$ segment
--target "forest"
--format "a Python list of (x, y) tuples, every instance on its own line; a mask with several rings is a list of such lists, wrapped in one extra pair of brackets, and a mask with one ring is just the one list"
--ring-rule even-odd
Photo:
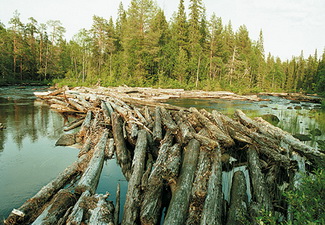
[(187, 11), (183, 0), (179, 4), (178, 9), (168, 21), (162, 9), (152, 0), (132, 0), (127, 10), (121, 2), (116, 19), (93, 16), (92, 27), (88, 30), (83, 28), (69, 40), (64, 39), (65, 29), (59, 20), (50, 20), (46, 23), (39, 23), (31, 16), (27, 23), (23, 23), (17, 10), (8, 23), (8, 28), (0, 22), (0, 85), (29, 82), (38, 82), (47, 84), (59, 83), (73, 86), (84, 85), (120, 86), (118, 85), (214, 90), (228, 90), (240, 93), (267, 91), (305, 92), (312, 93), (325, 93), (325, 51), (321, 54), (316, 51), (313, 55), (305, 56), (302, 50), (300, 55), (284, 61), (264, 51), (263, 33), (261, 29), (258, 40), (251, 40), (246, 26), (242, 25), (237, 30), (233, 29), (231, 22), (224, 23), (221, 18), (214, 14), (208, 19), (201, 0), (191, 0)]

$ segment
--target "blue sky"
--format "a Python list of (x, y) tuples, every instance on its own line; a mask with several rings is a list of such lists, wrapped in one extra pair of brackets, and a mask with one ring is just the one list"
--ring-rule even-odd
[[(325, 0), (203, 0), (207, 12), (208, 20), (214, 11), (222, 19), (225, 25), (230, 19), (235, 30), (244, 23), (247, 26), (250, 36), (253, 40), (257, 40), (260, 29), (263, 29), (264, 39), (264, 44), (266, 53), (271, 52), (272, 55), (278, 56), (283, 60), (299, 55), (302, 49), (306, 58), (309, 54), (314, 54), (316, 47), (320, 56), (325, 46)], [(48, 20), (60, 20), (67, 31), (65, 36), (69, 39), (82, 28), (90, 29), (92, 22), (92, 16), (97, 15), (108, 19), (111, 16), (116, 17), (118, 6), (121, 1), (117, 0), (28, 0), (0, 0), (0, 21), (6, 25), (12, 16), (14, 11), (18, 10), (21, 20), (26, 24), (28, 17), (34, 17), (40, 23), (44, 23)], [(167, 17), (170, 17), (178, 9), (179, 0), (157, 0), (158, 5), (165, 11)], [(130, 0), (122, 0), (125, 8), (129, 6)], [(188, 9), (189, 0), (185, 0), (185, 4)]]

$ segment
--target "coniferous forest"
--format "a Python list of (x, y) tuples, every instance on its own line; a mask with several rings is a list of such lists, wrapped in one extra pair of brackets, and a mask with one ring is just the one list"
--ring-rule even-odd
[(124, 84), (130, 86), (145, 86), (213, 90), (229, 90), (237, 92), (277, 91), (310, 92), (325, 93), (325, 52), (307, 56), (302, 54), (285, 61), (264, 52), (263, 34), (261, 30), (258, 40), (251, 40), (246, 25), (239, 26), (238, 30), (233, 30), (231, 22), (225, 23), (215, 14), (208, 19), (201, 0), (190, 0), (189, 10), (185, 10), (184, 0), (180, 0), (179, 7), (171, 19), (167, 20), (162, 9), (152, 0), (132, 0), (129, 8), (125, 9), (121, 2), (116, 20), (93, 16), (92, 26), (89, 30), (81, 29), (69, 42), (64, 38), (65, 29), (59, 20), (50, 20), (46, 24), (38, 23), (32, 16), (25, 25), (20, 19), (19, 13), (15, 12), (7, 27), (0, 23), (0, 84), (9, 84), (21, 82), (58, 82), (70, 85), (90, 85), (99, 84), (103, 86), (115, 86)]

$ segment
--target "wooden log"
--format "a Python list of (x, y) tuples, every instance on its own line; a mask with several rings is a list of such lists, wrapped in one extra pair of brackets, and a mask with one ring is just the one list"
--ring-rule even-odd
[(86, 115), (85, 119), (80, 129), (79, 134), (78, 136), (82, 138), (84, 138), (87, 134), (90, 128), (91, 124), (92, 115), (92, 111), (89, 110)]
[(51, 103), (50, 108), (54, 109), (58, 112), (65, 113), (63, 112), (70, 113), (78, 113), (78, 111), (69, 107), (58, 104), (52, 104)]
[(60, 94), (65, 90), (59, 89), (58, 90), (52, 91), (52, 92), (47, 95), (49, 96), (55, 96)]
[(114, 143), (114, 139), (112, 138), (111, 137), (108, 141), (107, 147), (107, 151), (106, 158), (108, 159), (112, 159), (114, 155), (115, 151)]
[(207, 224), (215, 225), (217, 224), (221, 224), (222, 206), (223, 202), (222, 183), (222, 172), (221, 151), (219, 146), (212, 153), (212, 162), (211, 174), (209, 178), (208, 185), (207, 196), (205, 200), (201, 216), (200, 225)]
[(167, 211), (166, 217), (164, 223), (165, 225), (171, 224), (180, 225), (185, 223), (187, 216), (188, 209), (192, 186), (197, 165), (198, 158), (199, 152), (200, 144), (196, 139), (192, 139), (184, 150), (184, 158), (180, 172), (180, 175), (177, 181), (175, 192), (173, 193), (171, 201)]
[(128, 185), (128, 189), (125, 202), (124, 209), (124, 213), (123, 217), (122, 224), (137, 224), (137, 219), (139, 218), (140, 208), (140, 201), (139, 201), (141, 194), (141, 180), (144, 172), (145, 164), (145, 159), (147, 147), (147, 135), (145, 130), (141, 130), (139, 133), (136, 145), (134, 152), (134, 157), (132, 165), (133, 169)]
[(144, 108), (144, 116), (147, 122), (148, 122), (148, 126), (151, 126), (149, 125), (154, 123), (154, 121), (151, 116), (149, 109), (146, 105)]
[(176, 184), (176, 181), (179, 174), (179, 172), (181, 161), (181, 149), (180, 144), (177, 143), (172, 146), (168, 148), (168, 155), (166, 161), (165, 160), (162, 170), (163, 168), (162, 178), (167, 181), (167, 182), (173, 191)]
[(176, 133), (176, 132), (178, 128), (178, 127), (174, 121), (173, 120), (171, 116), (168, 111), (164, 108), (163, 107), (159, 107), (161, 114), (162, 122), (165, 127), (170, 130), (174, 133)]
[(192, 127), (190, 123), (182, 118), (182, 114), (184, 114), (184, 111), (182, 110), (174, 114), (174, 116), (175, 120), (179, 128), (180, 132), (177, 132), (176, 137), (178, 137), (178, 142), (183, 144), (187, 144), (189, 140), (191, 140), (193, 137), (192, 133), (195, 133), (195, 129)]
[(89, 161), (88, 155), (84, 155), (71, 165), (69, 166), (54, 179), (40, 190), (36, 195), (29, 199), (20, 207), (19, 207), (18, 211), (23, 213), (20, 215), (17, 213), (12, 212), (4, 222), (4, 223), (8, 225), (15, 224), (24, 224), (29, 222), (27, 221), (32, 221), (39, 215), (38, 211), (51, 197), (74, 177), (80, 173), (80, 172), (85, 166)]
[(66, 222), (66, 225), (79, 225), (81, 224), (85, 213), (85, 209), (82, 206), (86, 200), (86, 198), (91, 196), (91, 194), (87, 189), (86, 191), (82, 193), (82, 194), (74, 206), (71, 213), (70, 214)]
[(81, 112), (85, 112), (87, 111), (86, 108), (79, 104), (78, 102), (71, 98), (68, 98), (68, 101), (70, 105), (76, 109)]
[(201, 123), (208, 129), (211, 134), (212, 137), (220, 142), (220, 144), (226, 147), (230, 147), (234, 145), (235, 144), (232, 138), (223, 132), (222, 131), (219, 127), (212, 123), (208, 118), (203, 115), (195, 108), (190, 108), (190, 111), (195, 114), (200, 122)]
[(84, 191), (89, 190), (91, 194), (95, 193), (104, 162), (105, 148), (108, 137), (108, 132), (109, 131), (105, 130), (102, 135), (99, 142), (97, 144), (94, 149), (94, 152), (92, 157), (87, 168), (82, 176), (79, 181), (75, 189), (75, 192), (79, 194), (83, 193)]
[(78, 101), (78, 103), (84, 107), (89, 110), (90, 109), (94, 107), (86, 100), (85, 99), (83, 96), (78, 95), (77, 97)]
[(96, 198), (97, 202), (97, 204), (95, 208), (91, 210), (90, 209), (91, 214), (88, 224), (101, 225), (114, 225), (114, 207), (112, 203), (105, 200), (108, 198), (109, 194), (104, 194), (106, 195), (101, 194), (93, 196)]
[(78, 157), (80, 157), (85, 154), (89, 152), (91, 148), (92, 144), (92, 136), (88, 136), (85, 142), (81, 148), (79, 152)]
[(33, 225), (46, 224), (58, 224), (58, 222), (65, 214), (68, 209), (75, 204), (76, 200), (76, 196), (68, 190), (66, 189), (62, 189), (55, 195), (53, 199), (42, 213), (32, 224)]
[(151, 173), (148, 180), (148, 184), (145, 189), (143, 196), (143, 201), (141, 207), (140, 218), (142, 224), (149, 225), (149, 224), (153, 225), (158, 223), (161, 212), (162, 202), (162, 193), (164, 185), (163, 180), (163, 175), (164, 164), (167, 160), (168, 156), (168, 150), (172, 145), (173, 137), (170, 131), (166, 133), (158, 152), (158, 157), (153, 167), (154, 168)]
[(153, 132), (153, 137), (155, 142), (160, 142), (162, 139), (162, 121), (160, 112), (160, 108), (158, 107), (156, 107), (155, 110), (155, 116)]
[(139, 119), (140, 122), (145, 125), (148, 126), (148, 122), (145, 117), (144, 117), (140, 111), (137, 107), (134, 107), (134, 111)]
[(272, 125), (266, 121), (261, 118), (256, 118), (255, 120), (260, 126), (258, 127), (265, 127), (265, 131), (270, 135), (271, 135), (277, 139), (282, 141), (291, 146), (293, 150), (301, 154), (311, 161), (316, 163), (319, 165), (325, 165), (325, 154), (307, 145), (295, 138), (290, 134), (288, 132), (284, 131), (281, 129)]
[(74, 121), (72, 121), (74, 122), (70, 124), (63, 130), (66, 132), (74, 129), (82, 125), (82, 124), (84, 120), (84, 118), (80, 118)]
[(266, 185), (265, 179), (263, 174), (262, 174), (258, 155), (257, 151), (255, 147), (256, 146), (251, 145), (248, 150), (247, 153), (249, 171), (252, 187), (252, 195), (253, 201), (256, 201), (262, 208), (259, 210), (264, 210), (268, 212), (272, 212), (273, 211), (273, 207), (268, 188)]
[(113, 111), (112, 116), (112, 128), (114, 139), (116, 149), (116, 153), (117, 161), (121, 167), (123, 173), (127, 180), (131, 179), (130, 178), (131, 172), (130, 174), (131, 168), (131, 154), (127, 148), (123, 134), (123, 123), (121, 118), (119, 114)]
[(227, 225), (231, 225), (235, 224), (242, 225), (249, 224), (248, 215), (248, 198), (246, 193), (247, 189), (246, 180), (244, 175), (242, 171), (238, 171), (234, 173), (234, 174), (232, 182), (230, 206), (228, 215), (227, 220)]
[(115, 205), (114, 218), (114, 225), (118, 225), (119, 223), (120, 207), (120, 183), (117, 184), (116, 197)]
[(107, 106), (106, 102), (104, 101), (102, 101), (101, 104), (101, 108), (103, 112), (105, 123), (110, 124), (111, 122), (111, 113)]

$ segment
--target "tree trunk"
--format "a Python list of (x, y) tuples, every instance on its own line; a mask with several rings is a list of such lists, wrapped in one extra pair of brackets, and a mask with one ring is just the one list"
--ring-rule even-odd
[(82, 206), (82, 204), (84, 204), (88, 196), (89, 198), (91, 194), (90, 193), (87, 189), (86, 191), (82, 193), (82, 194), (75, 205), (74, 206), (71, 213), (70, 214), (66, 222), (66, 225), (80, 225), (83, 219), (84, 213), (85, 215), (85, 210)]

